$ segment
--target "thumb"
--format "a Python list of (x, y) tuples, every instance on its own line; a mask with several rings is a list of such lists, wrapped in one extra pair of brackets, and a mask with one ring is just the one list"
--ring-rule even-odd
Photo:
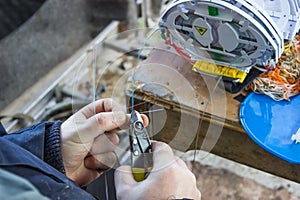
[(102, 132), (111, 131), (121, 126), (126, 123), (127, 116), (126, 115), (123, 111), (117, 111), (115, 112), (105, 112), (99, 113), (93, 116), (88, 120), (92, 122), (93, 123), (97, 123), (95, 124), (98, 129), (98, 133), (99, 131)]
[(77, 129), (78, 134), (83, 142), (86, 141), (90, 141), (94, 139), (100, 135), (101, 134), (112, 131), (119, 128), (120, 126), (126, 122), (126, 114), (123, 112), (103, 112), (95, 115), (86, 120), (84, 120), (78, 121), (80, 120), (75, 121)]
[(137, 183), (134, 179), (131, 168), (131, 167), (127, 165), (125, 166), (120, 166), (120, 167), (116, 169), (115, 174), (115, 184), (116, 188), (122, 188), (126, 187), (130, 188)]

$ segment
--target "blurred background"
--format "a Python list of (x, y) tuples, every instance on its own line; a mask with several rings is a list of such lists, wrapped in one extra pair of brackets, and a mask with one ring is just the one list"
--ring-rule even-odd
[[(149, 0), (145, 11), (140, 5), (143, 1), (129, 0), (14, 0), (0, 0), (0, 67), (1, 71), (0, 88), (0, 111), (5, 109), (8, 105), (40, 80), (58, 65), (67, 59), (90, 42), (113, 20), (119, 20), (118, 31), (124, 31), (138, 27), (138, 20), (143, 12), (147, 12), (146, 26), (154, 26), (163, 6), (169, 1)], [(277, 177), (259, 171), (213, 155), (209, 155), (205, 159), (197, 161), (195, 173), (204, 199), (236, 199), (240, 200), (265, 199), (279, 200), (294, 199), (300, 199), (300, 188), (299, 184)], [(97, 196), (99, 192), (97, 186), (91, 186), (90, 192)], [(187, 153), (186, 160), (189, 166), (191, 160)], [(20, 105), (25, 102), (15, 102)]]

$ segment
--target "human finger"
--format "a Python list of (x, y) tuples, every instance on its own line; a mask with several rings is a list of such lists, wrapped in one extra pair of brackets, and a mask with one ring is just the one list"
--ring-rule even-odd
[(177, 164), (183, 168), (185, 169), (189, 169), (188, 168), (186, 164), (183, 160), (178, 157), (175, 158)]
[(147, 127), (149, 124), (149, 119), (147, 115), (143, 114), (141, 114), (142, 119), (145, 127)]
[(122, 111), (122, 109), (120, 105), (112, 99), (110, 98), (104, 98), (106, 99), (101, 99), (91, 103), (82, 108), (80, 111), (86, 118), (87, 119), (98, 113), (103, 112), (115, 112)]
[(85, 158), (84, 163), (85, 167), (89, 169), (98, 170), (106, 170), (113, 167), (117, 159), (115, 153), (113, 152), (108, 152), (100, 154), (92, 155), (91, 155)]
[(80, 129), (82, 134), (85, 134), (84, 137), (89, 137), (86, 139), (90, 139), (90, 137), (95, 138), (101, 134), (106, 133), (104, 132), (109, 132), (118, 128), (123, 124), (126, 122), (126, 116), (124, 112), (112, 113), (114, 112), (103, 112), (95, 115), (90, 118), (84, 123), (81, 124), (77, 123), (78, 129)]
[(111, 133), (113, 134), (102, 134), (95, 138), (95, 139), (90, 151), (90, 154), (95, 155), (93, 154), (98, 154), (107, 152), (114, 151), (119, 143), (119, 138), (117, 134), (115, 133)]
[(169, 166), (175, 162), (175, 160), (173, 152), (170, 146), (165, 143), (156, 141), (152, 141), (153, 159), (153, 170), (160, 170)]
[[(84, 143), (94, 141), (94, 139), (100, 135), (106, 133), (104, 132), (109, 132), (118, 128), (120, 123), (121, 124), (125, 122), (123, 121), (126, 121), (126, 117), (125, 113), (121, 112), (120, 112), (118, 117), (114, 117), (117, 115), (115, 113), (109, 112), (102, 112), (104, 113), (99, 113), (88, 119), (76, 120), (75, 122), (76, 130), (78, 134), (74, 136), (73, 134), (72, 137), (78, 140), (78, 142)], [(64, 128), (64, 130), (68, 130), (74, 128), (73, 126), (72, 128), (73, 123), (69, 124), (70, 127)], [(71, 135), (72, 133), (68, 134)]]

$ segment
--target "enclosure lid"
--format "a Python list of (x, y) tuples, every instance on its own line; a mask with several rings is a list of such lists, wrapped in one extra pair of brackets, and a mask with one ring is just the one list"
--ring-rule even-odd
[(240, 119), (243, 126), (248, 135), (260, 146), (271, 153), (289, 162), (293, 163), (300, 164), (300, 143), (296, 144), (296, 142), (291, 139), (293, 134), (297, 132), (300, 127), (300, 95), (292, 97), (290, 101), (275, 101), (265, 95), (251, 93), (240, 106)]

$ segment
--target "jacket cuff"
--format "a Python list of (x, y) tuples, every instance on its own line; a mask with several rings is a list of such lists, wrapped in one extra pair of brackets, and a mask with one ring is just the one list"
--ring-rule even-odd
[(61, 151), (61, 147), (60, 142), (61, 144), (60, 135), (60, 129), (62, 122), (60, 121), (56, 121), (48, 127), (46, 127), (45, 136), (45, 140), (44, 153), (45, 151), (44, 157), (44, 161), (62, 173), (66, 174), (65, 173), (65, 169), (63, 163)]

